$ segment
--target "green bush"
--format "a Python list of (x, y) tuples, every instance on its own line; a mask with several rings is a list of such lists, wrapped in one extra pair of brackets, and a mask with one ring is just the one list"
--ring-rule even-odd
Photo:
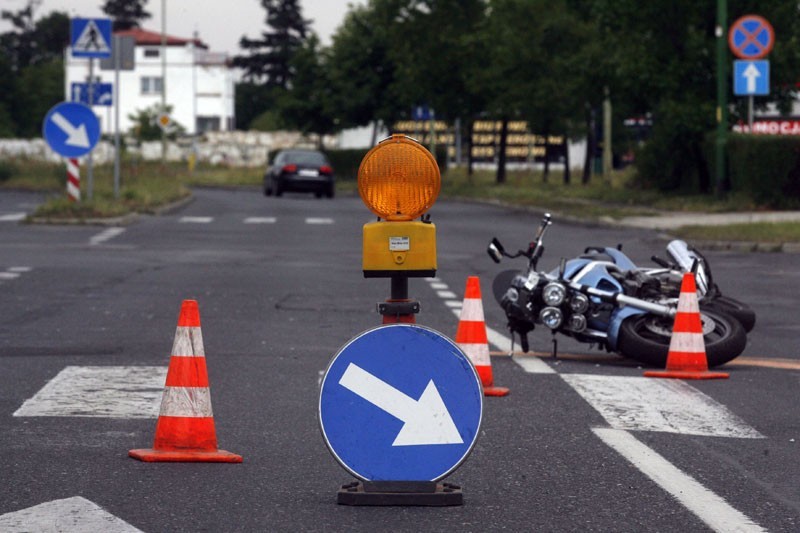
[(0, 183), (6, 181), (12, 177), (16, 172), (15, 167), (10, 163), (6, 161), (0, 161)]
[(731, 186), (733, 191), (747, 194), (760, 205), (775, 208), (795, 208), (800, 206), (800, 139), (790, 136), (755, 135), (736, 134), (729, 136), (727, 148)]
[(350, 149), (328, 150), (325, 152), (334, 169), (337, 180), (349, 180), (356, 181), (358, 169), (363, 158), (369, 150), (367, 147), (363, 149)]

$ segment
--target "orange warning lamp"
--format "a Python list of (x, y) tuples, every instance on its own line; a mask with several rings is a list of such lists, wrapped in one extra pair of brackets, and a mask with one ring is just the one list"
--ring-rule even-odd
[(363, 269), (365, 277), (428, 277), (436, 274), (436, 257), (435, 226), (428, 220), (412, 221), (425, 213), (435, 202), (441, 188), (441, 177), (437, 163), (431, 153), (420, 144), (407, 136), (395, 134), (379, 143), (366, 154), (359, 167), (358, 176), (359, 193), (366, 206), (382, 220), (366, 224), (363, 229)]
[(439, 193), (441, 185), (441, 178), (438, 166), (432, 154), (420, 144), (403, 135), (395, 134), (380, 143), (369, 151), (361, 162), (358, 173), (358, 185), (360, 196), (369, 209), (378, 216), (388, 221), (403, 221), (412, 220), (421, 215), (433, 205)]

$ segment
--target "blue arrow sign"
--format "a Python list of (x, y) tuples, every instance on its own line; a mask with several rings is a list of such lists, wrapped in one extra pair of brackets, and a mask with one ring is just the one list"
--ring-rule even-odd
[(105, 19), (97, 18), (93, 19), (87, 18), (75, 18), (71, 20), (71, 49), (73, 57), (96, 58), (107, 58), (111, 57), (112, 45), (111, 35), (112, 31), (111, 19)]
[(46, 141), (53, 151), (64, 157), (80, 157), (91, 151), (98, 141), (100, 136), (100, 127), (98, 119), (90, 108), (80, 103), (63, 102), (50, 109), (43, 122), (43, 135)]
[(323, 379), (320, 396), (319, 413), (321, 429), (327, 445), (338, 462), (358, 479), (373, 481), (437, 481), (452, 472), (466, 459), (476, 440), (482, 417), (483, 393), (480, 380), (471, 362), (453, 342), (434, 330), (419, 325), (393, 324), (372, 329), (352, 339), (333, 359)]
[[(93, 85), (93, 105), (108, 106), (113, 105), (113, 84), (109, 83), (95, 82)], [(71, 82), (71, 101), (89, 105), (89, 83)]]
[(744, 95), (768, 95), (770, 83), (770, 72), (768, 60), (736, 60), (734, 63), (734, 94), (739, 96)]

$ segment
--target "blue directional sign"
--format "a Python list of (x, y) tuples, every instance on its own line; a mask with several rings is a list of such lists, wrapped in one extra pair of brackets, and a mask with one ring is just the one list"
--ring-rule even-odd
[(109, 58), (111, 55), (112, 47), (111, 40), (112, 30), (111, 19), (91, 18), (75, 18), (71, 20), (71, 49), (73, 57), (94, 58)]
[(734, 60), (734, 95), (768, 95), (770, 83), (770, 69), (768, 60)]
[(100, 136), (100, 127), (98, 119), (90, 108), (80, 103), (63, 102), (50, 109), (43, 122), (43, 135), (46, 141), (53, 151), (64, 157), (80, 157), (91, 151), (98, 141)]
[(367, 481), (437, 481), (452, 472), (466, 459), (476, 440), (482, 418), (483, 394), (481, 383), (472, 363), (452, 341), (432, 329), (412, 324), (391, 324), (370, 330), (354, 338), (336, 354), (325, 373), (320, 392), (319, 415), (322, 432), (327, 445), (338, 462), (355, 477)]
[[(93, 91), (92, 99), (94, 105), (105, 106), (109, 106), (113, 105), (113, 84), (109, 83), (95, 82), (92, 87)], [(89, 105), (89, 83), (71, 82), (71, 101)]]

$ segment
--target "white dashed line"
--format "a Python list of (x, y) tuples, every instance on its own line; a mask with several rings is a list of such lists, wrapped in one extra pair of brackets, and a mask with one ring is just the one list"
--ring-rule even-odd
[(50, 416), (71, 417), (100, 417), (134, 419), (139, 418), (157, 418), (166, 378), (167, 368), (158, 366), (130, 366), (126, 367), (112, 366), (67, 366), (30, 399), (26, 400), (12, 416), (19, 417)]
[(111, 227), (94, 236), (90, 238), (89, 243), (90, 245), (95, 246), (107, 241), (125, 232), (125, 228), (115, 227)]
[(305, 219), (306, 224), (317, 225), (329, 225), (334, 223), (334, 220), (331, 218), (313, 217), (309, 217)]
[(0, 215), (0, 222), (17, 222), (22, 220), (26, 217), (26, 213), (22, 212), (20, 213), (11, 213), (3, 215)]
[(9, 267), (7, 270), (8, 272), (21, 273), (26, 273), (31, 271), (32, 269), (31, 267), (23, 266), (17, 266), (13, 267)]
[(213, 222), (213, 217), (201, 216), (184, 216), (179, 219), (179, 223), (185, 223), (206, 224)]
[(276, 217), (249, 217), (242, 221), (246, 224), (273, 224), (277, 221)]

